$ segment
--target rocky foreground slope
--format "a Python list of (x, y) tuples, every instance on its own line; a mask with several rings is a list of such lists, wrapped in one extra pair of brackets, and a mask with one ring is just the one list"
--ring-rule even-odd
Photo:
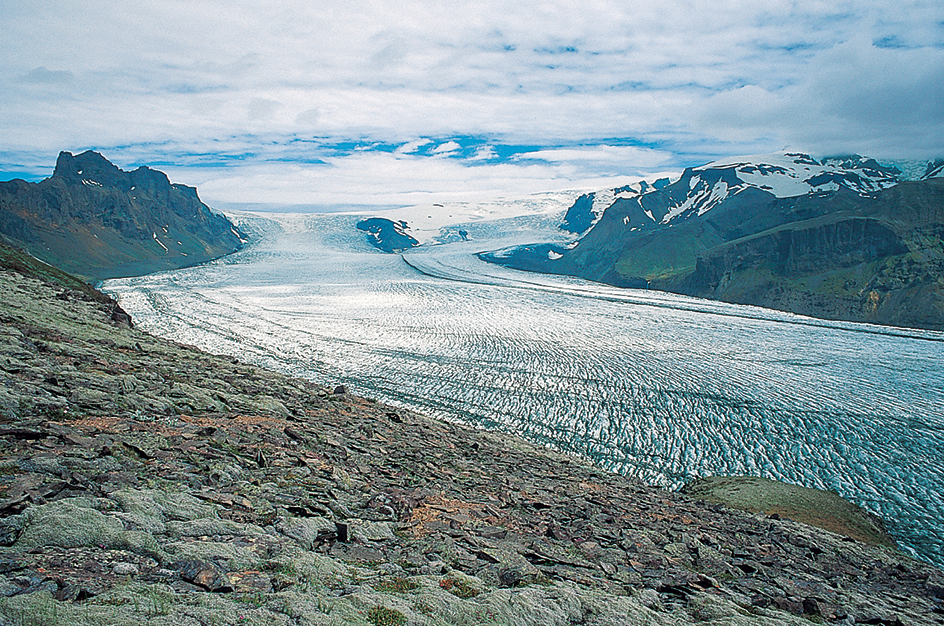
[(259, 624), (264, 626), (327, 624), (807, 624), (811, 623), (934, 624), (944, 621), (944, 572), (894, 551), (771, 515), (751, 514), (653, 488), (501, 435), (471, 430), (253, 367), (228, 357), (214, 356), (135, 331), (115, 303), (79, 290), (56, 274), (37, 279), (4, 269), (0, 279), (0, 624)]

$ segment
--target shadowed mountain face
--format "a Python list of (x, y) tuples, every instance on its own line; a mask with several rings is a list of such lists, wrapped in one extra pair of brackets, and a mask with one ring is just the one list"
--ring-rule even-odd
[(384, 218), (374, 217), (358, 222), (357, 228), (368, 233), (370, 243), (385, 252), (396, 253), (419, 245), (418, 241), (406, 232), (408, 226), (405, 221), (395, 221)]
[(90, 281), (148, 273), (202, 263), (241, 248), (244, 237), (228, 219), (212, 211), (200, 201), (195, 188), (170, 182), (164, 173), (143, 166), (128, 173), (119, 169), (98, 153), (88, 151), (75, 156), (67, 152), (60, 153), (53, 176), (36, 184), (18, 180), (0, 183), (0, 238), (7, 243), (25, 249), (38, 258)]
[(817, 161), (805, 155), (781, 155), (778, 160), (720, 163), (687, 170), (678, 181), (659, 190), (619, 194), (575, 246), (536, 245), (482, 255), (486, 259), (521, 269), (572, 275), (624, 287), (652, 288), (742, 304), (757, 305), (816, 317), (944, 330), (944, 179), (930, 176), (920, 181), (898, 183), (895, 172), (861, 157)]
[(682, 293), (791, 311), (829, 319), (840, 319), (944, 330), (944, 178), (906, 183), (872, 196), (847, 198), (828, 197), (817, 202), (825, 214), (818, 218), (791, 223), (721, 245), (699, 255), (694, 271), (670, 288)]

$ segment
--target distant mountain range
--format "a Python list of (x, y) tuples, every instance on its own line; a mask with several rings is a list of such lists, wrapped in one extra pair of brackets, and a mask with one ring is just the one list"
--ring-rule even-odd
[(170, 182), (164, 173), (143, 166), (128, 173), (115, 166), (100, 154), (88, 151), (75, 156), (68, 152), (60, 152), (53, 176), (38, 183), (15, 180), (0, 183), (0, 240), (27, 251), (39, 259), (89, 281), (143, 274), (201, 263), (235, 251), (243, 245), (245, 237), (226, 217), (211, 210), (201, 202), (194, 188)]
[(902, 182), (899, 170), (859, 156), (817, 159), (805, 154), (791, 153), (729, 159), (686, 170), (677, 181), (642, 184), (580, 196), (567, 213), (561, 228), (582, 236), (571, 245), (537, 244), (480, 254), (482, 259), (520, 269), (571, 275), (625, 287), (651, 288), (736, 303), (756, 305), (824, 318), (944, 330), (944, 161), (929, 163), (922, 180)]

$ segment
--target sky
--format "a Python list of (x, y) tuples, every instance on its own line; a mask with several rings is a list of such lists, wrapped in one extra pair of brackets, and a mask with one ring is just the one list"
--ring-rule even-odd
[(565, 2), (364, 0), (359, 2), (203, 0), (118, 1), (0, 0), (4, 25), (0, 40), (0, 181), (20, 177), (35, 181), (50, 175), (59, 151), (96, 150), (124, 170), (146, 165), (165, 171), (173, 181), (197, 186), (203, 201), (216, 208), (393, 206), (494, 197), (518, 197), (549, 190), (597, 188), (661, 176), (724, 157), (792, 150), (823, 156), (856, 153), (883, 159), (929, 159), (944, 156), (944, 3), (940, 0), (736, 1), (569, 0)]

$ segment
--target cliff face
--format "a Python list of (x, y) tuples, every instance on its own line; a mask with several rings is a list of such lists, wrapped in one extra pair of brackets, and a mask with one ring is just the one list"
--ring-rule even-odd
[(666, 288), (691, 295), (785, 310), (827, 319), (838, 319), (944, 330), (944, 180), (938, 179), (916, 183), (905, 183), (870, 198), (857, 199), (855, 203), (817, 219), (792, 223), (748, 237), (740, 238), (701, 253), (691, 274)]
[(194, 188), (171, 183), (164, 173), (144, 167), (128, 172), (119, 169), (98, 153), (89, 151), (75, 156), (67, 152), (60, 153), (53, 177), (35, 184), (19, 180), (0, 183), (0, 238), (10, 244), (27, 250), (36, 257), (88, 280), (94, 280), (147, 273), (201, 263), (238, 250), (244, 238), (228, 219), (213, 212), (201, 202)]

